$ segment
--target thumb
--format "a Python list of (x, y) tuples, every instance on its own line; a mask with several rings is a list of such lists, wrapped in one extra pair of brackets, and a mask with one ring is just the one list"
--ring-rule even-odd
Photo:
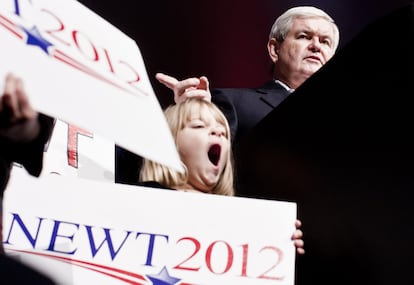
[(208, 77), (203, 76), (201, 77), (200, 78), (200, 83), (198, 89), (202, 89), (204, 90), (209, 91), (209, 82), (207, 78)]
[(200, 83), (198, 87), (198, 89), (201, 89), (207, 91), (205, 96), (204, 99), (211, 102), (211, 93), (209, 89), (209, 81), (207, 77), (203, 76), (201, 77), (200, 78)]

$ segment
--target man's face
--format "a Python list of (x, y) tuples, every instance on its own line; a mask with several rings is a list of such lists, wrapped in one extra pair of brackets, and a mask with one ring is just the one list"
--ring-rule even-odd
[(288, 33), (284, 41), (275, 45), (277, 56), (275, 60), (275, 70), (277, 78), (287, 84), (292, 88), (296, 88), (330, 59), (334, 53), (334, 45), (333, 41), (334, 35), (332, 24), (322, 18), (314, 17), (310, 18), (294, 18), (291, 30)]

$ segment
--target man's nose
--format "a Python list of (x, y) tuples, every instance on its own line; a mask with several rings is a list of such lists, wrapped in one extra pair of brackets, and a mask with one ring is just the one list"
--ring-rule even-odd
[(321, 44), (318, 37), (313, 37), (311, 41), (310, 48), (313, 51), (319, 51), (321, 47)]

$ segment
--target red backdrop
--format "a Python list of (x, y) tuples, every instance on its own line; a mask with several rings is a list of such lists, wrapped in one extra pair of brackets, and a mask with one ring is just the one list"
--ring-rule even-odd
[(208, 76), (213, 87), (255, 87), (269, 79), (269, 61), (266, 48), (268, 33), (275, 18), (288, 8), (299, 5), (311, 5), (324, 9), (336, 20), (341, 32), (341, 47), (372, 20), (406, 3), (413, 2), (409, 0), (380, 1), (372, 0), (361, 1), (357, 0), (322, 0), (318, 1), (268, 0), (241, 1), (229, 0), (190, 1), (186, 0), (173, 1), (169, 0), (134, 1), (92, 0), (79, 0), (85, 5), (116, 26), (135, 40), (140, 48), (156, 93), (162, 105), (171, 103), (171, 93), (154, 79), (155, 73), (161, 71), (180, 78), (204, 75)]

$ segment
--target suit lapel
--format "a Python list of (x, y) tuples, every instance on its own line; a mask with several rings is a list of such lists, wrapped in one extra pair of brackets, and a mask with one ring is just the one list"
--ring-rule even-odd
[(273, 108), (274, 108), (278, 105), (290, 94), (284, 87), (277, 83), (273, 81), (269, 81), (264, 85), (256, 90), (256, 92), (260, 94), (260, 100), (262, 101), (269, 106)]

